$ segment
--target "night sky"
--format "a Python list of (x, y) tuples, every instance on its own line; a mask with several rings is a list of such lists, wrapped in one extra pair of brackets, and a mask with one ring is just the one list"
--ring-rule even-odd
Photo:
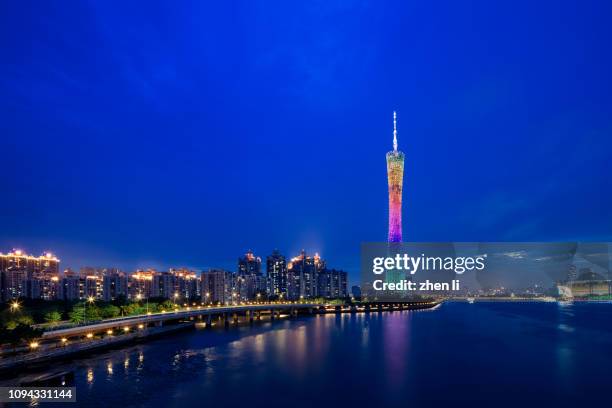
[(217, 266), (235, 270), (236, 258), (250, 248), (263, 258), (277, 247), (288, 256), (302, 249), (320, 252), (331, 266), (348, 270), (354, 282), (358, 276), (360, 242), (387, 239), (387, 195), (385, 153), (392, 148), (392, 110), (398, 110), (399, 147), (406, 155), (404, 186), (404, 241), (563, 241), (612, 239), (612, 68), (610, 2), (557, 1), (491, 1), (360, 1), (130, 2), (3, 1), (0, 7), (0, 252), (19, 247), (35, 254), (52, 249), (62, 260), (62, 267), (117, 266), (124, 268), (186, 266), (198, 269)]

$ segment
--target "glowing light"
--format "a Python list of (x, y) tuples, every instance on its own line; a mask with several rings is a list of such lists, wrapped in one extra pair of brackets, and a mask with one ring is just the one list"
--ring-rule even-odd
[(113, 333), (113, 330), (109, 329), (108, 331), (107, 329), (107, 334), (110, 335), (114, 334)]
[(65, 343), (69, 340), (66, 338), (61, 338), (61, 342), (64, 343)]
[(19, 302), (15, 301), (13, 302), (12, 302), (10, 307), (11, 311), (15, 311), (19, 309), (20, 307), (20, 306)]
[(34, 341), (30, 343), (29, 346), (31, 349), (35, 349), (39, 347), (39, 343), (35, 341)]
[(139, 329), (143, 329), (144, 327), (144, 325), (143, 324), (139, 324), (138, 327)]
[(125, 327), (123, 328), (124, 332), (129, 332), (130, 328), (129, 330), (129, 327)]
[(86, 337), (89, 338), (93, 338), (93, 334), (91, 333), (87, 333)]
[(394, 150), (386, 154), (388, 179), (389, 199), (389, 219), (388, 242), (402, 242), (402, 194), (403, 184), (404, 162), (404, 154), (397, 150), (397, 141), (396, 114), (394, 111)]

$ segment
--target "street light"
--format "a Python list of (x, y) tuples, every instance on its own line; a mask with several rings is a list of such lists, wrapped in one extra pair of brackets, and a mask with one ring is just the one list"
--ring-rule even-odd
[[(147, 316), (149, 313), (148, 300), (148, 296), (146, 299), (146, 310)], [(142, 295), (143, 294), (139, 293), (136, 296), (136, 298), (139, 302), (142, 298)]]
[(18, 301), (13, 301), (10, 306), (10, 310), (13, 312), (18, 311), (20, 307), (20, 305)]
[(87, 303), (93, 304), (95, 300), (96, 299), (92, 296), (88, 296), (85, 304), (84, 305), (84, 321), (85, 325), (87, 322), (87, 318), (86, 313)]

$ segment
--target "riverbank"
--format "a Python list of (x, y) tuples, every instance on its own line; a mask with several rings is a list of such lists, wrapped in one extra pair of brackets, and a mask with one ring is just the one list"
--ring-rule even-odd
[(69, 357), (73, 357), (91, 352), (119, 346), (128, 343), (136, 342), (175, 332), (193, 328), (194, 322), (187, 322), (169, 326), (147, 328), (139, 331), (101, 339), (84, 341), (37, 352), (32, 352), (19, 356), (8, 357), (0, 359), (0, 374), (5, 374), (8, 370), (20, 369)]
[[(266, 319), (258, 323), (233, 325), (227, 330), (219, 323), (209, 330), (198, 324), (196, 329), (163, 336), (157, 339), (46, 365), (39, 370), (15, 371), (10, 380), (0, 381), (0, 385), (7, 386), (66, 376), (66, 386), (77, 387), (77, 406), (135, 408), (146, 407), (214, 405), (230, 408), (244, 406), (246, 400), (252, 405), (264, 405), (273, 397), (278, 404), (308, 408), (320, 403), (322, 397), (327, 405), (403, 406), (427, 407), (452, 405), (479, 406), (535, 406), (574, 407), (586, 405), (605, 405), (608, 376), (605, 372), (612, 359), (607, 349), (612, 342), (612, 309), (609, 305), (578, 302), (566, 307), (547, 302), (445, 302), (434, 311), (395, 311), (391, 313), (329, 313), (294, 318)], [(498, 404), (499, 394), (505, 399)], [(357, 392), (373, 389), (377, 392)]]
[[(231, 314), (229, 308), (208, 308), (176, 313), (141, 316), (104, 321), (94, 324), (98, 331), (111, 331), (109, 335), (104, 334), (101, 338), (94, 337), (93, 326), (80, 326), (69, 329), (63, 329), (44, 333), (42, 338), (56, 338), (60, 341), (56, 345), (14, 356), (5, 357), (0, 359), (0, 375), (14, 369), (23, 369), (32, 365), (41, 365), (52, 361), (76, 356), (137, 341), (143, 341), (147, 339), (195, 327), (196, 323), (200, 322), (207, 326), (222, 324), (226, 327), (240, 322), (249, 323), (259, 320), (267, 306), (259, 305), (249, 307), (260, 309), (256, 313), (247, 306), (239, 308), (245, 314), (241, 319), (235, 307)], [(371, 313), (418, 310), (435, 308), (441, 303), (437, 301), (423, 301), (425, 302), (389, 303), (363, 303), (347, 305), (287, 305), (285, 313), (289, 317), (294, 317), (299, 314), (316, 315), (320, 314)], [(82, 330), (80, 339), (63, 343), (69, 331)], [(136, 330), (124, 331), (107, 330), (117, 326), (129, 329), (129, 325), (136, 326)], [(280, 310), (272, 309), (268, 315), (271, 320), (280, 317)], [(171, 325), (164, 325), (163, 321), (172, 321)], [(304, 306), (303, 311), (298, 308)]]

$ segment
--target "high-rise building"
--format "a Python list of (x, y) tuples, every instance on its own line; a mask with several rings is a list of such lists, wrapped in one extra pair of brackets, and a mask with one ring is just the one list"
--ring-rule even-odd
[(238, 263), (238, 275), (261, 275), (261, 258), (254, 255), (253, 250), (248, 250), (244, 256), (239, 258)]
[(276, 249), (266, 259), (266, 272), (268, 279), (268, 294), (271, 296), (275, 296), (287, 298), (287, 265), (285, 257)]
[(129, 276), (128, 281), (128, 296), (130, 299), (145, 298), (160, 297), (159, 291), (154, 291), (153, 286), (153, 282), (154, 278), (157, 274), (156, 270), (150, 269), (148, 270), (138, 270)]
[(174, 276), (174, 297), (177, 293), (179, 298), (186, 302), (192, 300), (200, 296), (200, 289), (196, 272), (185, 268), (170, 268), (169, 273)]
[(318, 275), (321, 270), (325, 268), (325, 262), (317, 253), (313, 256), (307, 256), (303, 249), (300, 254), (292, 259), (287, 265), (288, 275), (288, 286), (287, 295), (288, 299), (293, 300), (301, 298), (313, 298), (318, 296)]
[(404, 162), (404, 154), (398, 150), (397, 135), (397, 116), (395, 110), (393, 113), (393, 151), (388, 152), (386, 156), (388, 180), (389, 200), (389, 215), (388, 242), (402, 242), (402, 194), (403, 184)]
[(160, 297), (168, 299), (184, 300), (176, 290), (175, 280), (176, 280), (174, 275), (168, 272), (157, 272), (153, 277), (153, 297)]
[(201, 293), (202, 302), (206, 304), (228, 304), (232, 302), (234, 293), (233, 292), (233, 273), (219, 269), (211, 269), (207, 271), (203, 271), (200, 278), (201, 286), (200, 294)]
[(117, 270), (113, 270), (108, 273), (104, 274), (102, 278), (102, 283), (103, 287), (102, 292), (102, 299), (105, 301), (111, 301), (115, 300), (120, 297), (127, 299), (128, 295), (128, 278), (126, 274)]
[(4, 301), (20, 297), (30, 297), (51, 299), (55, 294), (56, 284), (59, 279), (59, 259), (49, 252), (37, 257), (27, 254), (21, 250), (16, 249), (6, 254), (0, 253), (0, 285), (2, 289), (0, 296)]
[(318, 273), (318, 296), (320, 297), (336, 299), (347, 297), (347, 273), (343, 271), (334, 269), (329, 269), (325, 268)]
[(61, 300), (70, 301), (74, 300), (78, 300), (81, 296), (80, 289), (80, 280), (79, 276), (72, 274), (65, 275), (60, 279), (57, 298)]
[(250, 249), (244, 256), (238, 259), (238, 271), (235, 283), (236, 288), (235, 288), (240, 300), (252, 300), (256, 299), (257, 295), (262, 296), (266, 294), (267, 288), (266, 280), (261, 271), (261, 258), (254, 255)]
[(92, 297), (95, 299), (100, 300), (103, 298), (103, 277), (96, 275), (87, 275), (80, 277), (80, 298), (86, 299)]

